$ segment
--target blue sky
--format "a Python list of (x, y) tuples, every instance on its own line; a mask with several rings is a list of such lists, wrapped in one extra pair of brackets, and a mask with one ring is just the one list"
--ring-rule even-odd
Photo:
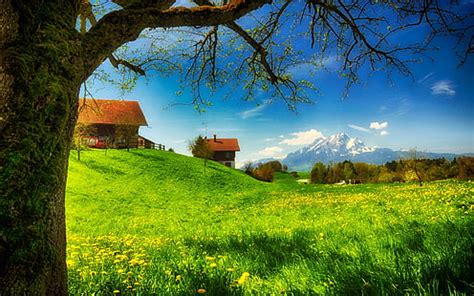
[[(462, 67), (458, 67), (458, 59), (452, 49), (453, 40), (447, 37), (435, 41), (440, 50), (429, 53), (433, 61), (426, 58), (410, 67), (415, 78), (394, 74), (391, 83), (383, 73), (371, 73), (365, 70), (360, 73), (363, 84), (352, 86), (348, 98), (343, 99), (344, 80), (335, 72), (338, 64), (335, 54), (326, 59), (327, 70), (312, 70), (305, 64), (294, 70), (298, 78), (310, 80), (319, 88), (319, 92), (311, 95), (313, 104), (300, 104), (296, 113), (288, 110), (286, 105), (279, 100), (267, 105), (264, 91), (260, 92), (253, 102), (247, 102), (234, 97), (224, 100), (218, 98), (212, 100), (213, 105), (203, 113), (197, 112), (192, 106), (186, 105), (169, 106), (174, 103), (191, 101), (191, 94), (185, 91), (183, 95), (177, 97), (176, 92), (180, 90), (177, 76), (165, 78), (155, 76), (139, 79), (135, 89), (124, 95), (113, 85), (96, 81), (89, 90), (95, 98), (110, 98), (138, 100), (150, 125), (139, 130), (141, 134), (157, 142), (173, 148), (179, 153), (188, 154), (187, 145), (190, 140), (200, 134), (210, 136), (216, 133), (218, 137), (237, 137), (242, 150), (237, 156), (237, 163), (268, 157), (282, 156), (312, 142), (317, 137), (343, 132), (352, 137), (358, 137), (368, 145), (396, 149), (408, 149), (414, 147), (421, 151), (464, 153), (474, 153), (474, 63), (472, 58)], [(115, 72), (107, 61), (100, 67), (109, 74)], [(423, 38), (423, 30), (410, 32), (409, 40), (416, 33)]]

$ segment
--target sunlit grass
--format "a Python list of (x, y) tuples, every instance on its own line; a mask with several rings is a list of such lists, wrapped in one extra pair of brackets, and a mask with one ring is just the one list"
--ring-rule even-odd
[(203, 294), (212, 295), (295, 294), (299, 295), (318, 294), (404, 294), (473, 293), (474, 204), (474, 185), (469, 182), (446, 181), (429, 183), (422, 187), (412, 184), (378, 184), (343, 186), (331, 185), (300, 185), (283, 175), (278, 176), (275, 184), (257, 182), (242, 173), (211, 162), (205, 170), (201, 160), (166, 152), (135, 150), (129, 153), (122, 151), (109, 151), (106, 157), (102, 151), (85, 151), (79, 164), (71, 155), (67, 197), (68, 259), (70, 294), (101, 294), (182, 295)]

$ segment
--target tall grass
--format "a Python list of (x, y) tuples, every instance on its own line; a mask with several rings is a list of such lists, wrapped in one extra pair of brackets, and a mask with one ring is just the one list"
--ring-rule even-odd
[(277, 175), (276, 183), (270, 184), (256, 181), (242, 173), (212, 162), (205, 169), (201, 160), (159, 151), (132, 150), (129, 154), (124, 151), (110, 151), (106, 157), (99, 151), (84, 151), (80, 163), (71, 155), (67, 195), (68, 258), (70, 294), (90, 294), (189, 295), (203, 293), (210, 295), (318, 295), (390, 295), (473, 294), (474, 186), (469, 182), (446, 181), (429, 183), (422, 187), (412, 184), (376, 184), (345, 186), (329, 185), (300, 185), (284, 175)]

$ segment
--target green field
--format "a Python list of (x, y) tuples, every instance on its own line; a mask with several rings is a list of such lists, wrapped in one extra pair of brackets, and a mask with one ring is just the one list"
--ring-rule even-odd
[(123, 151), (109, 150), (107, 155), (101, 150), (84, 151), (80, 163), (73, 152), (70, 159), (66, 207), (67, 214), (69, 290), (72, 295), (136, 295), (190, 295), (202, 293), (209, 295), (240, 295), (391, 294), (474, 294), (474, 186), (472, 182), (445, 181), (429, 183), (422, 187), (412, 184), (324, 185), (299, 185), (289, 175), (279, 174), (274, 183), (259, 182), (235, 170), (210, 161), (205, 169), (202, 160), (162, 151), (139, 150)]

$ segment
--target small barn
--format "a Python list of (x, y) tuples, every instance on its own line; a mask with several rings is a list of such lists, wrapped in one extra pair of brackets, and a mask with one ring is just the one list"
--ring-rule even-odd
[(116, 148), (134, 147), (138, 147), (141, 139), (144, 147), (151, 147), (153, 142), (138, 135), (139, 126), (147, 126), (147, 122), (138, 101), (133, 101), (102, 99), (79, 99), (79, 105), (78, 124), (83, 124), (90, 127), (90, 133), (87, 137), (89, 147), (104, 148), (113, 144)]
[(215, 134), (212, 139), (206, 139), (211, 151), (213, 152), (213, 160), (217, 161), (225, 165), (230, 167), (235, 168), (235, 160), (236, 152), (240, 150), (238, 139), (234, 138), (218, 138)]

